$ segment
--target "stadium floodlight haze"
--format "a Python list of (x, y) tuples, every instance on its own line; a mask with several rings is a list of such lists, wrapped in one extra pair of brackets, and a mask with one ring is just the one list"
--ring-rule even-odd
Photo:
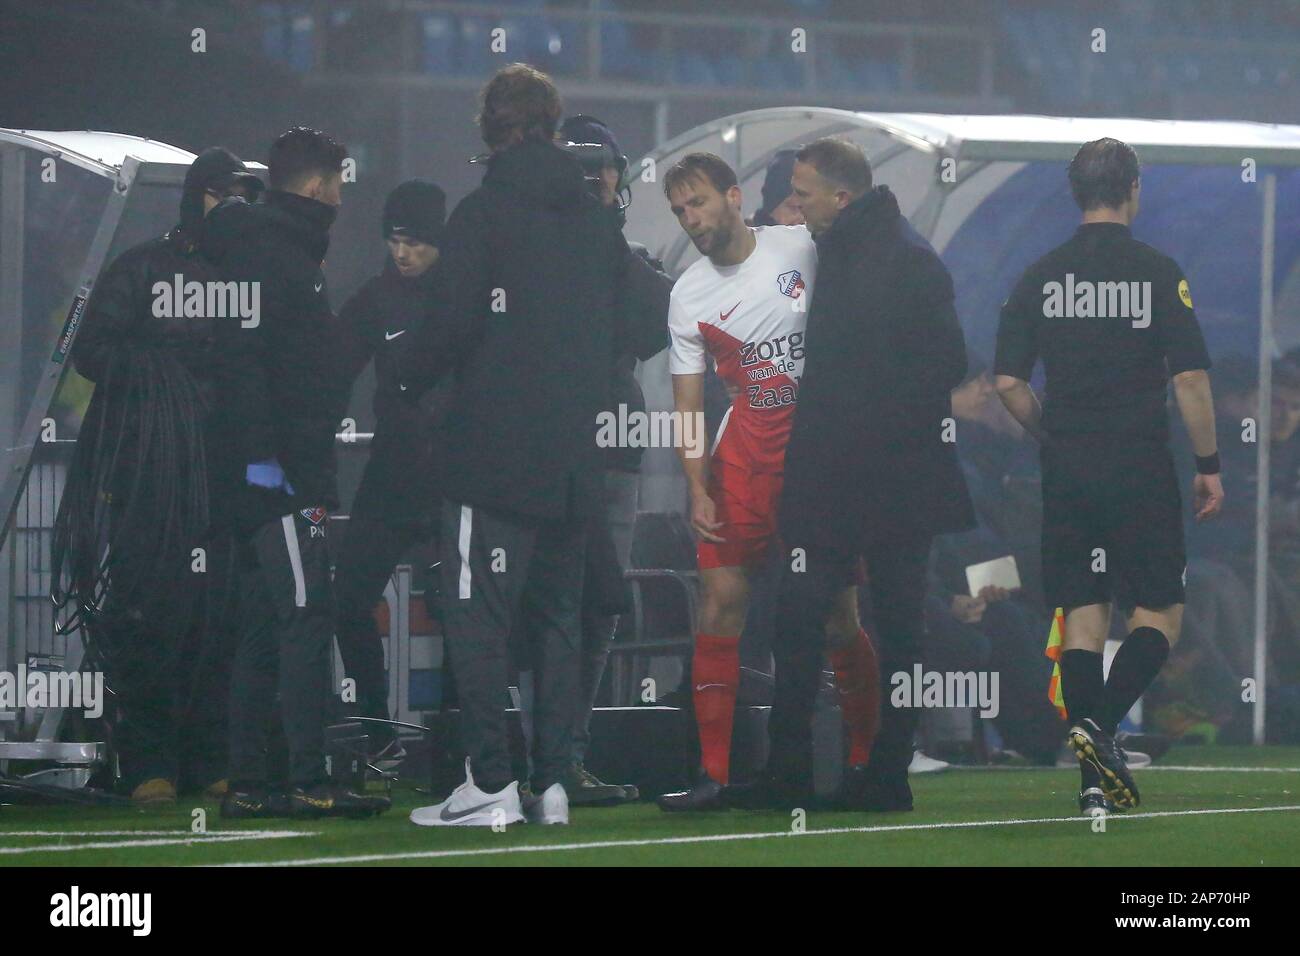
[[(559, 906), (578, 917), (580, 946), (626, 936), (626, 900), (587, 892), (562, 873), (480, 891), (464, 867), (622, 867), (652, 928), (691, 868), (761, 869), (764, 891), (843, 887), (829, 867), (875, 867), (874, 914), (950, 945), (987, 930), (949, 915), (997, 908), (999, 938), (1145, 926), (1202, 930), (1281, 925), (1280, 869), (1300, 852), (1300, 111), (1293, 60), (1300, 19), (1292, 4), (971, 0), (912, 8), (846, 0), (633, 4), (628, 0), (0, 3), (0, 575), (0, 865), (24, 866), (1, 929), (96, 927), (191, 942), (195, 907), (215, 898), (277, 942), (374, 940), (376, 908), (319, 909), (342, 885), (325, 870), (367, 865), (391, 924), (432, 894), (457, 901), (459, 926), (502, 908), (547, 940)], [(1069, 906), (1042, 905), (1037, 867), (1055, 867)], [(391, 870), (457, 868), (430, 888)], [(308, 920), (281, 914), (311, 894)]]

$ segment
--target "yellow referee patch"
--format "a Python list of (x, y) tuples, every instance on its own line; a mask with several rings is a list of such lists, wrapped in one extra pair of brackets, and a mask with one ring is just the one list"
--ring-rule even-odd
[(1183, 304), (1189, 308), (1193, 307), (1192, 299), (1190, 295), (1189, 286), (1185, 278), (1180, 280), (1178, 287), (1178, 293)]

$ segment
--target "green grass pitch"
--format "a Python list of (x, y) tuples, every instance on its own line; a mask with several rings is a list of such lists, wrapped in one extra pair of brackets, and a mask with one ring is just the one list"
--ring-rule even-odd
[[(261, 821), (232, 824), (221, 820), (216, 804), (182, 803), (166, 811), (0, 806), (0, 866), (154, 866), (230, 864), (466, 865), (545, 866), (572, 865), (684, 866), (995, 865), (1219, 866), (1295, 865), (1300, 859), (1300, 747), (1173, 749), (1155, 769), (1135, 771), (1144, 801), (1140, 812), (1110, 816), (1102, 833), (1076, 813), (1077, 771), (1048, 769), (960, 769), (912, 778), (917, 810), (898, 814), (808, 813), (802, 833), (789, 814), (735, 811), (695, 816), (666, 815), (649, 802), (617, 808), (576, 809), (570, 827), (513, 826), (505, 830), (416, 828), (406, 820), (410, 808), (436, 801), (403, 785), (396, 790), (393, 810), (374, 821)], [(206, 833), (192, 833), (195, 808), (206, 812)]]

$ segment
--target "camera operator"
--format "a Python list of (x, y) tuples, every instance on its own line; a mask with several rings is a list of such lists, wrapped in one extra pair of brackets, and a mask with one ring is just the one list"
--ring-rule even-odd
[[(215, 360), (213, 316), (158, 315), (155, 284), (216, 280), (219, 272), (195, 245), (208, 213), (227, 196), (256, 199), (263, 185), (230, 151), (214, 146), (198, 154), (185, 175), (178, 224), (164, 235), (131, 248), (113, 261), (96, 284), (72, 355), (78, 372), (96, 384), (60, 505), (56, 537), (66, 528), (73, 595), (82, 606), (95, 604), (95, 579), (107, 573), (105, 609), (87, 619), (89, 652), (105, 666), (120, 711), (113, 735), (125, 787), (137, 805), (174, 804), (179, 790), (202, 789), (206, 797), (221, 797), (226, 785), (225, 692), (231, 654), (228, 620), (230, 547), (227, 536), (209, 530), (223, 510), (221, 488), (210, 487), (207, 474)], [(106, 538), (113, 563), (106, 573), (99, 570), (103, 544), (95, 521), (107, 519)], [(195, 573), (192, 550), (199, 543), (205, 552), (202, 573)]]
[[(620, 614), (628, 609), (628, 593), (623, 573), (629, 566), (637, 508), (639, 471), (644, 448), (616, 444), (601, 449), (605, 467), (603, 508), (592, 515), (588, 529), (585, 579), (581, 614), (580, 689), (575, 704), (572, 765), (563, 783), (571, 804), (612, 805), (640, 798), (635, 785), (606, 784), (585, 768), (592, 714)], [(650, 358), (668, 346), (667, 314), (672, 281), (643, 245), (631, 243), (623, 281), (629, 308), (624, 318), (625, 338), (612, 357), (609, 399), (605, 410), (617, 419), (646, 412), (645, 398), (635, 376), (636, 362)], [(556, 140), (575, 154), (583, 166), (590, 189), (602, 205), (617, 212), (620, 226), (625, 222), (624, 194), (628, 162), (610, 128), (594, 117), (578, 114), (563, 121)], [(521, 710), (526, 740), (531, 736), (532, 676), (526, 669), (520, 674)], [(531, 618), (525, 606), (523, 629), (531, 627)]]

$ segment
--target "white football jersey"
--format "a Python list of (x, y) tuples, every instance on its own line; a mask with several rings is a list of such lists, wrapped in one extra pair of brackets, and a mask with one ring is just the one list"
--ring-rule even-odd
[(805, 325), (817, 266), (816, 247), (806, 226), (752, 226), (757, 244), (748, 258), (737, 266), (718, 266), (705, 256), (689, 266), (672, 288), (669, 315), (671, 342), (669, 365), (672, 374), (706, 373), (708, 356), (712, 356), (722, 379), (740, 391), (720, 426), (713, 453), (719, 459), (756, 471), (781, 471), (803, 367)]

